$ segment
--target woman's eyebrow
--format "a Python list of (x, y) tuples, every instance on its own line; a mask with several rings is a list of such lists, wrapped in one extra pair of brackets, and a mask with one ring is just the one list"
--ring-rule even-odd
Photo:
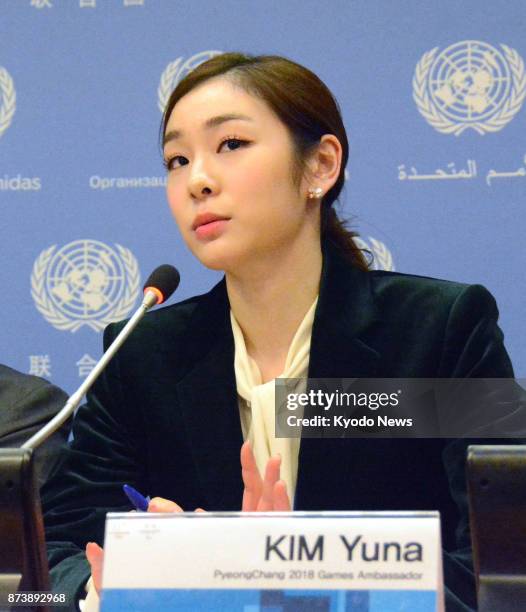
[[(217, 115), (206, 120), (203, 125), (203, 128), (210, 129), (218, 126), (228, 121), (237, 120), (253, 121), (253, 119), (245, 115), (234, 113), (229, 113), (227, 114)], [(174, 129), (166, 133), (163, 140), (163, 145), (170, 141), (180, 138), (183, 134), (181, 130)]]

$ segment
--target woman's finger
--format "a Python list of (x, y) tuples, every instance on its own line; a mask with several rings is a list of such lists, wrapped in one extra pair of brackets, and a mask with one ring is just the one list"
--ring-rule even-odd
[(104, 554), (103, 550), (96, 542), (89, 542), (86, 546), (86, 556), (91, 567), (91, 574), (94, 586), (99, 596), (102, 588), (102, 577)]
[(183, 509), (179, 505), (172, 501), (159, 497), (154, 497), (149, 503), (148, 508), (148, 512), (168, 513), (179, 512), (183, 512)]
[(280, 478), (280, 470), (281, 458), (279, 455), (271, 458), (267, 461), (261, 496), (257, 507), (257, 511), (265, 512), (274, 510), (273, 492), (274, 486)]
[(286, 483), (282, 480), (278, 480), (275, 484), (273, 490), (273, 509), (276, 511), (281, 511), (285, 512), (291, 510), (291, 506), (288, 494), (287, 489)]
[(249, 442), (247, 441), (242, 445), (240, 455), (244, 488), (242, 506), (242, 511), (256, 511), (260, 499), (262, 488), (262, 480)]

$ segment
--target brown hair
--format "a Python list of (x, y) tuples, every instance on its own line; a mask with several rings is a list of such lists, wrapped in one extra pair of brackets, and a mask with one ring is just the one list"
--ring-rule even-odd
[(164, 135), (171, 112), (178, 101), (197, 86), (211, 78), (227, 74), (236, 84), (265, 101), (289, 130), (294, 144), (295, 164), (294, 181), (298, 184), (305, 167), (305, 162), (310, 151), (317, 145), (324, 134), (334, 134), (342, 145), (342, 163), (339, 176), (332, 188), (326, 193), (321, 202), (321, 240), (333, 243), (352, 264), (364, 270), (368, 270), (368, 263), (362, 251), (353, 239), (358, 234), (347, 229), (344, 222), (339, 219), (333, 206), (340, 194), (345, 180), (345, 169), (349, 152), (348, 140), (338, 104), (331, 92), (318, 76), (306, 68), (288, 59), (277, 56), (252, 56), (231, 52), (215, 56), (200, 65), (182, 79), (171, 94), (165, 109), (161, 128)]

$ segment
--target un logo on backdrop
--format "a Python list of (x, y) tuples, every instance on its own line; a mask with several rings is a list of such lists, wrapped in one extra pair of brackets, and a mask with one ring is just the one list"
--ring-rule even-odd
[(359, 249), (363, 249), (370, 252), (373, 256), (373, 260), (370, 269), (377, 270), (395, 271), (395, 267), (393, 257), (391, 252), (384, 243), (372, 237), (369, 237), (369, 243), (361, 237), (353, 237), (353, 240)]
[(136, 301), (140, 283), (140, 278), (137, 260), (129, 250), (117, 244), (115, 250), (100, 241), (84, 239), (71, 242), (59, 249), (54, 245), (43, 251), (36, 259), (31, 276), (31, 292), (37, 308), (48, 322), (58, 329), (74, 332), (85, 325), (99, 332), (109, 323), (126, 317)]
[(480, 134), (499, 131), (510, 121), (520, 109), (526, 95), (526, 77), (524, 63), (517, 51), (501, 43), (502, 51), (484, 42), (478, 41), (463, 41), (451, 45), (440, 53), (437, 47), (425, 53), (417, 64), (413, 80), (413, 96), (419, 111), (436, 130), (443, 133), (459, 135), (466, 129), (471, 128)]
[(16, 94), (13, 81), (6, 69), (0, 66), (0, 138), (4, 132), (9, 127), (16, 109)]
[(168, 64), (161, 77), (158, 89), (158, 108), (163, 113), (170, 95), (180, 81), (190, 72), (202, 63), (213, 57), (222, 53), (221, 51), (203, 51), (192, 56), (187, 60), (183, 62), (183, 58), (181, 57)]

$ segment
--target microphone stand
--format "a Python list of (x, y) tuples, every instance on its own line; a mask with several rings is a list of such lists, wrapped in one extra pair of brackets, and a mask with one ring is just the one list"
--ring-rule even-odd
[[(160, 301), (160, 295), (147, 288), (142, 303), (80, 386), (71, 396), (56, 416), (19, 448), (0, 450), (0, 610), (9, 610), (16, 603), (16, 610), (25, 609), (15, 601), (9, 602), (9, 595), (16, 597), (16, 593), (22, 591), (31, 591), (50, 592), (49, 574), (39, 493), (34, 472), (33, 451), (62, 425), (79, 405), (83, 397), (147, 311)], [(46, 602), (41, 600), (43, 605), (28, 604), (27, 609), (33, 611), (48, 612), (49, 608), (46, 603), (52, 604), (53, 600)]]
[(65, 422), (78, 406), (86, 393), (91, 387), (109, 362), (125, 341), (138, 323), (149, 309), (159, 301), (158, 295), (151, 290), (147, 290), (144, 295), (143, 302), (118, 335), (77, 390), (71, 395), (65, 405), (50, 422), (24, 443), (21, 447), (23, 449), (34, 449), (50, 436), (53, 433)]

